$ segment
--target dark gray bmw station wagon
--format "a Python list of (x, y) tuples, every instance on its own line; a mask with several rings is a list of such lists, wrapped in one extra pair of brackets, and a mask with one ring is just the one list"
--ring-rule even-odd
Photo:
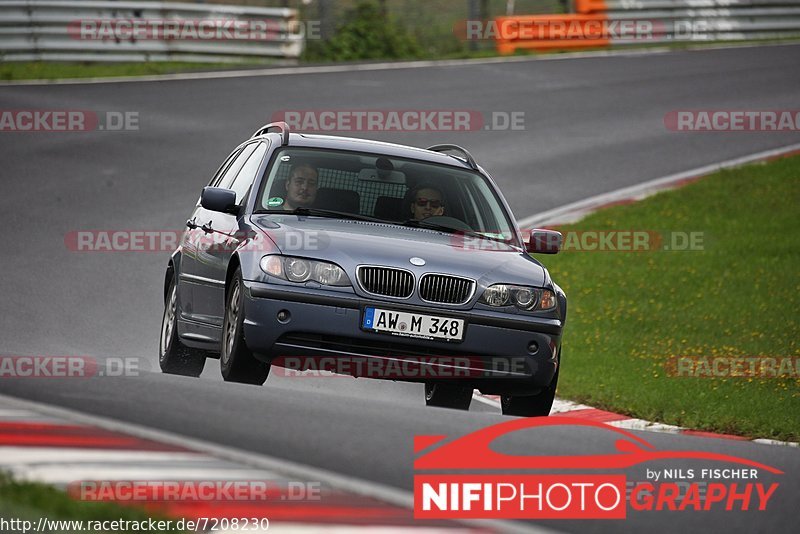
[(164, 282), (165, 305), (160, 338), (160, 365), (163, 372), (199, 376), (208, 357), (220, 359), (222, 375), (226, 381), (262, 385), (274, 367), (299, 373), (320, 370), (365, 377), (424, 382), (427, 405), (468, 410), (474, 390), (500, 396), (504, 414), (530, 416), (548, 415), (553, 402), (561, 361), (561, 339), (566, 317), (566, 297), (544, 266), (528, 253), (557, 253), (562, 235), (550, 230), (533, 230), (525, 240), (496, 184), (467, 151), (455, 145), (439, 145), (424, 149), (359, 139), (294, 133), (282, 122), (261, 127), (226, 159), (203, 192), (190, 217), (180, 245), (170, 258)]

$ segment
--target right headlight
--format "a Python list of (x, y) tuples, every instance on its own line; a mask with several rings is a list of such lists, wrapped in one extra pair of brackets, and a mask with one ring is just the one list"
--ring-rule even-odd
[(494, 284), (485, 289), (479, 301), (493, 307), (501, 307), (513, 305), (519, 309), (529, 311), (546, 311), (554, 309), (557, 304), (555, 293), (547, 289), (529, 287), (506, 284)]
[(260, 267), (266, 273), (272, 276), (293, 282), (302, 283), (309, 281), (314, 281), (323, 285), (336, 286), (351, 286), (350, 281), (344, 270), (337, 265), (329, 262), (277, 255), (266, 255), (260, 261)]

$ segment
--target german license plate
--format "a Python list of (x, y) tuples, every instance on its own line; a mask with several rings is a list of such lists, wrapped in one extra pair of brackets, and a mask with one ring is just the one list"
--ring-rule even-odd
[(363, 328), (372, 331), (389, 333), (400, 336), (451, 341), (462, 341), (464, 336), (465, 320), (446, 317), (389, 310), (371, 307), (367, 307), (364, 312), (362, 324)]

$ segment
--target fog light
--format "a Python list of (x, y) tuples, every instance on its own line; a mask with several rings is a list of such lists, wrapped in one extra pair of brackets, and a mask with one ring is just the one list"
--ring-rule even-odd
[(281, 323), (287, 323), (290, 319), (290, 312), (286, 310), (282, 310), (278, 312), (277, 316), (277, 320)]
[(527, 349), (530, 354), (535, 354), (538, 352), (539, 348), (538, 343), (535, 341), (531, 341), (528, 346)]

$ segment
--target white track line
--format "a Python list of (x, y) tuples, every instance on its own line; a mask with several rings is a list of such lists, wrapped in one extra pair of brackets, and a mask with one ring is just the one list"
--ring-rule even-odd
[(659, 178), (632, 186), (601, 194), (556, 208), (528, 216), (517, 221), (521, 228), (534, 227), (538, 225), (554, 225), (574, 222), (586, 215), (606, 205), (624, 200), (638, 200), (669, 188), (677, 183), (685, 180), (710, 174), (719, 170), (732, 168), (757, 161), (783, 155), (792, 152), (800, 150), (800, 143), (786, 146), (732, 159), (719, 163), (712, 164)]
[(770, 439), (762, 438), (751, 440), (757, 443), (771, 445), (778, 445), (794, 447), (800, 447), (800, 443), (794, 442), (789, 442)]
[(481, 394), (476, 390), (473, 393), (473, 400), (477, 401), (482, 403), (499, 409), (501, 405), (499, 402), (493, 399), (486, 397)]
[(33, 418), (38, 415), (33, 412), (27, 410), (5, 409), (0, 409), (0, 418), (23, 417), (29, 418)]
[[(181, 73), (160, 75), (113, 77), (84, 78), (56, 80), (25, 80), (0, 82), (0, 86), (60, 85), (180, 81), (293, 75), (372, 71), (478, 65), (500, 63), (521, 63), (537, 61), (559, 61), (600, 57), (633, 57), (676, 52), (683, 52), (687, 50), (675, 50), (668, 47), (654, 47), (644, 49), (579, 52), (525, 56), (500, 56), (484, 58), (466, 59), (405, 61), (288, 67), (279, 67), (208, 72)], [(797, 46), (797, 42), (762, 44), (735, 44), (703, 46), (688, 50), (695, 51), (720, 50), (746, 48), (756, 48), (766, 46)]]
[(13, 463), (37, 464), (54, 463), (88, 463), (95, 462), (107, 464), (112, 463), (133, 464), (139, 462), (191, 462), (201, 461), (204, 457), (195, 453), (130, 450), (68, 448), (54, 447), (38, 447), (0, 446), (0, 466)]
[(65, 486), (72, 482), (85, 480), (119, 481), (142, 480), (222, 481), (276, 480), (243, 466), (238, 469), (227, 468), (213, 469), (195, 466), (180, 468), (159, 465), (126, 467), (117, 465), (52, 465), (22, 466), (7, 469), (15, 479), (38, 482), (53, 485)]

